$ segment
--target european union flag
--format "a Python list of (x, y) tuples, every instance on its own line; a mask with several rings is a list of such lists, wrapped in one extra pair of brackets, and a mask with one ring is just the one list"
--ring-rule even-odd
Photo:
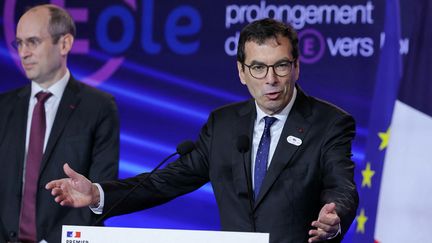
[(376, 78), (376, 82), (369, 122), (369, 132), (365, 156), (365, 160), (358, 164), (357, 169), (356, 180), (359, 187), (360, 203), (357, 216), (354, 224), (355, 228), (355, 234), (353, 238), (353, 242), (365, 243), (374, 242), (375, 217), (377, 210), (377, 202), (379, 195), (381, 176), (385, 154), (389, 140), (390, 126), (394, 105), (396, 100), (401, 76), (401, 58), (399, 50), (400, 30), (400, 23), (399, 0), (386, 0), (386, 10), (384, 26), (385, 39), (381, 50)]
[(370, 120), (368, 143), (366, 153), (366, 160), (360, 165), (358, 178), (361, 182), (359, 211), (356, 220), (354, 242), (404, 243), (409, 242), (430, 242), (429, 223), (432, 216), (431, 208), (432, 202), (432, 162), (430, 158), (432, 131), (432, 32), (428, 30), (432, 23), (432, 3), (428, 1), (417, 0), (409, 2), (414, 12), (407, 15), (415, 20), (412, 24), (409, 39), (409, 52), (404, 64), (401, 76), (401, 60), (399, 54), (399, 2), (395, 0), (387, 0), (385, 27), (386, 38), (382, 50), (377, 76), (377, 81)]
[(410, 41), (408, 57), (406, 57), (397, 99), (393, 113), (391, 128), (391, 135), (384, 163), (380, 189), (375, 227), (375, 240), (382, 243), (431, 242), (429, 230), (429, 223), (432, 216), (431, 208), (432, 202), (432, 179), (431, 175), (432, 167), (431, 153), (432, 121), (432, 33), (429, 29), (432, 23), (432, 1), (414, 0), (409, 3), (413, 10), (408, 16), (415, 20), (411, 27), (412, 33), (409, 37)]

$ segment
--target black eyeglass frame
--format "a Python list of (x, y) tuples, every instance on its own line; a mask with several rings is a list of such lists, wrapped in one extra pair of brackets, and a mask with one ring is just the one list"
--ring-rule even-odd
[[(243, 63), (249, 70), (250, 75), (255, 78), (258, 79), (264, 79), (267, 75), (270, 67), (272, 68), (274, 73), (279, 77), (283, 77), (287, 76), (291, 73), (293, 69), (293, 64), (297, 61), (295, 60), (291, 61), (287, 60), (279, 62), (278, 62), (272, 65), (260, 64), (251, 64), (249, 65), (245, 63)], [(252, 73), (251, 68), (254, 66), (264, 66), (266, 67), (266, 71), (264, 75), (261, 77), (257, 77), (254, 75)], [(277, 66), (285, 63), (289, 63), (291, 69), (286, 73), (288, 74), (280, 75), (277, 70), (276, 72), (275, 66)]]

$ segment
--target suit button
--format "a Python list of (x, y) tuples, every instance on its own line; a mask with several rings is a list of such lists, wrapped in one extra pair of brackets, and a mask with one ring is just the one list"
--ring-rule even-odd
[(17, 237), (17, 233), (14, 231), (10, 231), (9, 234), (9, 239), (12, 240), (13, 243), (14, 239), (15, 241)]

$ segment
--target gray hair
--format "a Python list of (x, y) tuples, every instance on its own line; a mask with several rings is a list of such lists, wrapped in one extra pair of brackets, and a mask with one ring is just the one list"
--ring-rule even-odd
[(27, 11), (34, 11), (41, 8), (47, 8), (50, 14), (50, 18), (48, 27), (48, 31), (53, 41), (53, 44), (56, 44), (59, 40), (62, 35), (71, 34), (74, 38), (76, 34), (76, 27), (74, 22), (72, 18), (68, 12), (64, 9), (52, 4), (45, 4), (43, 5), (39, 5), (32, 8)]

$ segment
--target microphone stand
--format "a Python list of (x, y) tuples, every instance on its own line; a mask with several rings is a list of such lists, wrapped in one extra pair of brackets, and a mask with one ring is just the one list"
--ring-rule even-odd
[(246, 164), (245, 153), (249, 150), (250, 146), (249, 141), (249, 137), (246, 135), (242, 135), (238, 137), (237, 143), (237, 147), (238, 151), (242, 154), (244, 171), (246, 180), (247, 190), (250, 209), (250, 219), (252, 227), (252, 232), (256, 232), (256, 227), (254, 209), (254, 204), (252, 190), (251, 182), (247, 168)]
[(242, 155), (243, 159), (243, 164), (246, 180), (248, 196), (250, 209), (250, 218), (252, 225), (252, 232), (256, 232), (256, 227), (254, 215), (254, 208), (252, 196), (251, 183), (248, 176), (247, 170), (245, 157), (245, 153), (243, 151)]
[(125, 195), (119, 200), (114, 204), (113, 204), (111, 208), (110, 208), (93, 223), (92, 226), (98, 225), (104, 218), (108, 216), (111, 212), (128, 198), (141, 184), (143, 182), (149, 178), (155, 171), (161, 167), (164, 163), (177, 154), (179, 154), (179, 152), (175, 152), (167, 157), (161, 162), (150, 172), (143, 178), (141, 178), (137, 184)]

